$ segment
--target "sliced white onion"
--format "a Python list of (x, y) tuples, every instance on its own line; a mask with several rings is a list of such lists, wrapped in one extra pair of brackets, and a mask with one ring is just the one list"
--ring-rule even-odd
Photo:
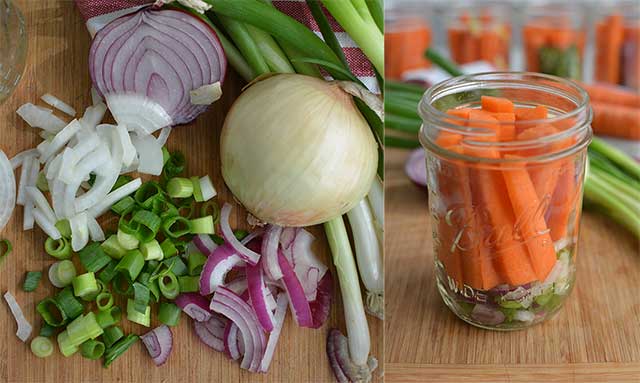
[(25, 231), (33, 229), (35, 222), (34, 212), (35, 206), (29, 201), (26, 202), (24, 206), (23, 213), (23, 230)]
[(275, 313), (275, 323), (273, 331), (270, 333), (266, 348), (260, 366), (260, 371), (267, 372), (271, 363), (273, 356), (283, 325), (287, 310), (288, 300), (286, 293), (279, 293), (277, 299), (277, 307)]
[(75, 167), (82, 157), (78, 157), (75, 153), (75, 149), (68, 147), (59, 155), (60, 159), (57, 166), (53, 168), (54, 169), (49, 168), (52, 173), (50, 178), (55, 178), (55, 174), (57, 173), (57, 178), (66, 184), (71, 184), (75, 178)]
[(83, 127), (78, 120), (74, 119), (65, 127), (59, 132), (55, 136), (51, 142), (46, 145), (38, 145), (38, 149), (41, 155), (40, 162), (44, 163), (48, 160), (50, 156), (54, 155), (67, 144), (72, 137)]
[(45, 165), (44, 171), (46, 177), (48, 181), (59, 180), (60, 170), (62, 159), (63, 153), (62, 153), (50, 159)]
[(31, 103), (26, 103), (17, 109), (16, 113), (28, 124), (32, 127), (39, 128), (52, 133), (56, 133), (65, 127), (66, 122), (54, 115), (51, 109), (39, 107)]
[(119, 201), (121, 199), (134, 192), (141, 186), (142, 182), (140, 178), (137, 178), (115, 190), (111, 192), (98, 204), (94, 206), (89, 210), (91, 215), (97, 217), (103, 214), (110, 209), (112, 205)]
[(69, 219), (70, 228), (71, 228), (72, 249), (75, 253), (81, 250), (87, 245), (89, 239), (88, 230), (88, 220), (87, 215), (84, 211), (74, 216)]
[[(33, 209), (33, 217), (38, 226), (50, 237), (55, 240), (61, 239), (61, 235), (59, 231), (55, 226), (56, 222), (48, 219), (46, 215), (37, 208)], [(79, 251), (81, 248), (77, 250), (74, 247), (74, 251)]]
[(194, 90), (190, 90), (190, 102), (195, 105), (208, 105), (212, 104), (219, 99), (222, 95), (222, 91), (220, 82), (216, 82), (216, 83), (204, 85)]
[(97, 126), (103, 118), (105, 113), (106, 113), (107, 107), (104, 103), (101, 102), (87, 108), (83, 116), (80, 120), (81, 125), (87, 130), (91, 130)]
[(103, 99), (93, 85), (91, 88), (91, 94), (92, 104), (95, 105), (96, 105), (103, 102), (104, 101)]
[(148, 134), (147, 136), (141, 137), (136, 136), (132, 137), (132, 142), (138, 154), (139, 165), (137, 169), (140, 173), (154, 175), (160, 175), (164, 164), (163, 157), (162, 148), (154, 137)]
[(127, 130), (126, 126), (122, 125), (117, 125), (115, 129), (122, 149), (123, 153), (122, 161), (124, 166), (127, 167), (131, 165), (136, 157), (137, 153), (136, 148), (133, 146), (129, 132)]
[(100, 242), (105, 240), (105, 235), (99, 224), (96, 219), (92, 216), (91, 215), (87, 215), (87, 219), (89, 235), (92, 241), (100, 241)]
[(200, 186), (203, 200), (207, 201), (211, 199), (217, 195), (217, 193), (209, 176), (207, 175), (205, 176), (200, 178), (199, 181)]
[(4, 295), (5, 300), (9, 306), (11, 312), (18, 326), (16, 335), (24, 342), (28, 339), (31, 334), (32, 330), (32, 326), (26, 319), (21, 309), (14, 296), (8, 291)]
[(158, 143), (161, 147), (165, 145), (169, 137), (172, 130), (172, 126), (169, 126), (162, 128), (158, 137), (157, 140)]
[(24, 205), (26, 196), (25, 189), (28, 185), (31, 169), (34, 163), (38, 162), (35, 156), (25, 158), (21, 169), (20, 176), (17, 193), (16, 203), (19, 205)]
[(29, 197), (31, 201), (44, 216), (51, 222), (57, 222), (56, 216), (48, 201), (42, 192), (36, 187), (28, 186), (26, 188), (26, 192)]
[(160, 104), (144, 96), (135, 94), (107, 94), (106, 101), (110, 111), (116, 121), (120, 125), (126, 125), (128, 129), (132, 129), (145, 135), (149, 135), (162, 128), (172, 125), (172, 119)]
[(46, 92), (41, 98), (44, 102), (57, 109), (73, 117), (75, 116), (76, 110), (72, 107), (66, 103), (62, 101), (56, 97)]
[(14, 170), (16, 169), (23, 164), (24, 160), (29, 157), (37, 157), (39, 156), (39, 152), (35, 149), (29, 149), (19, 153), (12, 158), (10, 160), (11, 165)]
[(65, 185), (61, 180), (55, 179), (50, 184), (50, 192), (52, 203), (52, 207), (57, 219), (61, 219), (64, 218), (63, 209), (63, 201), (64, 197)]
[(15, 177), (10, 162), (4, 152), (0, 150), (0, 232), (5, 227), (11, 216), (15, 206), (16, 188)]

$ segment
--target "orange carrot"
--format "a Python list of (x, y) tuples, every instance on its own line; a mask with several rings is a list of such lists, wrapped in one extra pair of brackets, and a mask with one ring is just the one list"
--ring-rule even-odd
[(560, 161), (560, 167), (557, 185), (554, 192), (549, 206), (550, 212), (548, 222), (548, 227), (550, 230), (551, 239), (554, 241), (564, 238), (567, 234), (568, 220), (572, 210), (575, 208), (575, 196), (579, 189), (577, 187), (575, 183), (575, 168), (572, 160), (568, 159), (564, 159)]
[(385, 76), (388, 78), (401, 79), (403, 73), (410, 70), (430, 67), (430, 62), (424, 58), (424, 52), (431, 42), (431, 30), (424, 22), (418, 19), (405, 19), (392, 24), (387, 30), (385, 34)]
[(516, 131), (514, 123), (515, 123), (515, 113), (492, 113), (493, 117), (500, 122), (500, 130), (499, 139), (504, 142), (511, 141), (515, 139)]
[(470, 108), (457, 108), (455, 109), (449, 109), (446, 113), (450, 115), (467, 119), (469, 118), (469, 114), (472, 109)]
[(640, 89), (640, 23), (636, 23), (635, 25), (626, 25), (624, 29), (624, 46), (628, 47), (621, 67), (622, 75), (621, 84), (628, 87), (633, 88), (637, 90)]
[(547, 118), (547, 111), (546, 106), (538, 105), (533, 108), (527, 108), (515, 107), (515, 116), (517, 121), (528, 120), (534, 120), (543, 119)]
[(462, 135), (444, 131), (439, 133), (438, 137), (435, 142), (439, 146), (444, 148), (448, 148), (455, 145), (459, 144), (462, 139)]
[(621, 14), (614, 14), (607, 17), (605, 21), (598, 23), (596, 30), (596, 68), (595, 77), (596, 81), (601, 81), (616, 84), (620, 83), (621, 76), (620, 67), (621, 51), (624, 37), (623, 18)]
[(481, 98), (481, 105), (482, 109), (488, 112), (497, 113), (514, 113), (514, 104), (509, 100), (505, 98), (489, 96), (484, 96), (484, 94)]
[[(551, 237), (540, 208), (540, 202), (530, 177), (523, 164), (504, 164), (502, 174), (505, 182), (508, 195), (516, 218), (515, 225), (516, 231), (524, 241), (528, 250), (533, 269), (538, 280), (543, 281), (556, 263), (556, 255)], [(506, 158), (520, 158), (515, 156), (506, 156)]]
[(607, 103), (622, 106), (640, 108), (640, 93), (625, 89), (625, 88), (618, 86), (606, 84), (587, 84), (581, 83), (580, 85), (588, 92), (591, 102)]
[(593, 109), (593, 116), (592, 127), (595, 134), (600, 135), (605, 135), (635, 140), (640, 140), (640, 108), (634, 108), (598, 102), (593, 102), (591, 105)]

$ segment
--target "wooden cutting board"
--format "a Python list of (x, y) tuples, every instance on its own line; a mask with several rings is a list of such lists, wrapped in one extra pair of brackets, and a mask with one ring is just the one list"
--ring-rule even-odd
[[(16, 325), (3, 299), (0, 305), (0, 382), (209, 382), (332, 382), (333, 378), (325, 351), (325, 342), (329, 327), (337, 327), (345, 331), (342, 305), (336, 287), (330, 319), (321, 330), (298, 329), (289, 313), (270, 370), (267, 374), (252, 374), (240, 369), (239, 365), (201, 343), (193, 331), (190, 319), (183, 314), (179, 327), (173, 328), (174, 349), (167, 363), (159, 368), (154, 366), (144, 346), (139, 342), (107, 369), (102, 368), (100, 362), (86, 360), (78, 354), (65, 359), (57, 350), (48, 359), (38, 359), (31, 352), (28, 344), (22, 343), (15, 335)], [(10, 157), (23, 150), (34, 147), (40, 142), (36, 130), (29, 127), (14, 113), (26, 101), (42, 105), (38, 98), (45, 93), (51, 93), (81, 111), (91, 104), (89, 76), (87, 66), (90, 38), (82, 20), (72, 1), (17, 0), (16, 2), (24, 14), (29, 38), (28, 62), (23, 78), (15, 92), (0, 108), (0, 148)], [(8, 238), (14, 245), (14, 250), (0, 266), (0, 292), (11, 290), (37, 334), (41, 321), (34, 304), (55, 291), (46, 278), (47, 267), (55, 261), (43, 251), (45, 236), (39, 229), (22, 232), (22, 208), (18, 206), (10, 223), (0, 234), (0, 238)], [(188, 173), (194, 175), (210, 174), (219, 193), (218, 201), (233, 201), (233, 197), (225, 187), (219, 170), (218, 137), (226, 112), (240, 92), (243, 84), (231, 69), (223, 88), (224, 96), (194, 123), (174, 129), (168, 143), (169, 150), (179, 150), (187, 155)], [(372, 354), (382, 360), (382, 321), (369, 318), (372, 341)], [(25, 271), (43, 270), (44, 277), (36, 291), (31, 293), (21, 291)], [(327, 244), (320, 227), (311, 229), (316, 236), (315, 248), (327, 264), (331, 263)], [(244, 212), (234, 208), (232, 227), (246, 226)], [(147, 329), (124, 320), (125, 332), (145, 333)]]
[(640, 382), (640, 247), (634, 237), (603, 216), (590, 212), (583, 213), (577, 262), (577, 283), (566, 304), (553, 319), (526, 330), (511, 332), (500, 332), (478, 329), (459, 320), (442, 302), (435, 284), (432, 234), (428, 211), (426, 189), (416, 186), (404, 175), (403, 166), (408, 152), (389, 148), (386, 153), (385, 189), (386, 193), (386, 281), (387, 303), (385, 337), (386, 382), (577, 382)]

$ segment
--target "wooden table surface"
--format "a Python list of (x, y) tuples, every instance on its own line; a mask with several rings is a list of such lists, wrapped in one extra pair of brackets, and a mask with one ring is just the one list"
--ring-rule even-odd
[[(38, 359), (31, 353), (28, 343), (22, 343), (15, 335), (16, 325), (3, 299), (0, 310), (0, 382), (215, 382), (332, 382), (333, 378), (325, 351), (326, 337), (330, 326), (345, 330), (342, 306), (336, 289), (330, 318), (322, 330), (298, 329), (289, 313), (270, 370), (267, 374), (252, 374), (240, 369), (238, 364), (230, 362), (226, 357), (202, 344), (193, 331), (190, 319), (183, 314), (179, 327), (173, 328), (174, 348), (167, 364), (157, 369), (140, 341), (106, 370), (99, 361), (90, 361), (77, 354), (66, 359), (57, 351), (48, 359)], [(17, 107), (27, 102), (42, 104), (38, 97), (48, 92), (70, 104), (81, 112), (91, 104), (89, 76), (87, 66), (90, 38), (82, 20), (72, 1), (15, 0), (25, 16), (29, 40), (28, 61), (24, 76), (14, 94), (0, 106), (0, 148), (10, 157), (23, 150), (34, 147), (40, 142), (36, 130), (29, 127), (14, 113)], [(14, 250), (0, 267), (0, 292), (11, 290), (22, 307), (27, 319), (32, 323), (37, 334), (42, 320), (35, 310), (35, 304), (55, 291), (46, 278), (46, 270), (55, 260), (44, 253), (45, 236), (39, 229), (22, 232), (22, 208), (18, 206), (11, 221), (0, 235), (14, 243)], [(232, 196), (225, 187), (219, 170), (218, 139), (225, 113), (243, 86), (231, 69), (223, 88), (224, 96), (192, 125), (175, 128), (167, 144), (170, 150), (180, 150), (187, 155), (189, 173), (195, 175), (210, 174), (219, 193), (218, 201), (232, 201)], [(37, 290), (31, 293), (20, 291), (24, 275), (27, 270), (40, 270), (45, 274)], [(382, 322), (371, 318), (372, 354), (382, 360)], [(327, 244), (319, 227), (311, 229), (316, 236), (316, 249), (327, 264), (331, 263)], [(244, 226), (246, 214), (235, 208), (232, 227)], [(125, 332), (145, 333), (147, 329), (123, 320)]]
[(640, 254), (638, 241), (614, 223), (595, 213), (585, 212), (582, 220), (577, 263), (577, 285), (563, 308), (554, 318), (530, 329), (512, 332), (500, 332), (478, 329), (459, 320), (442, 302), (435, 284), (431, 226), (429, 221), (426, 190), (415, 185), (404, 176), (403, 167), (408, 152), (389, 148), (386, 155), (385, 191), (386, 211), (386, 312), (385, 339), (386, 382), (569, 382), (640, 382)]

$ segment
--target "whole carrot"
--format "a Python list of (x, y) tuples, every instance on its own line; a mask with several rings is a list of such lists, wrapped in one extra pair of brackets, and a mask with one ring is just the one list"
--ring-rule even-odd
[(592, 84), (583, 84), (580, 85), (587, 91), (592, 102), (599, 102), (631, 107), (640, 108), (640, 93), (629, 90), (619, 86), (598, 83)]
[(635, 140), (640, 140), (640, 108), (635, 108), (610, 104), (599, 102), (593, 102), (591, 105), (593, 109), (593, 116), (592, 127), (595, 134), (600, 135), (604, 135)]

